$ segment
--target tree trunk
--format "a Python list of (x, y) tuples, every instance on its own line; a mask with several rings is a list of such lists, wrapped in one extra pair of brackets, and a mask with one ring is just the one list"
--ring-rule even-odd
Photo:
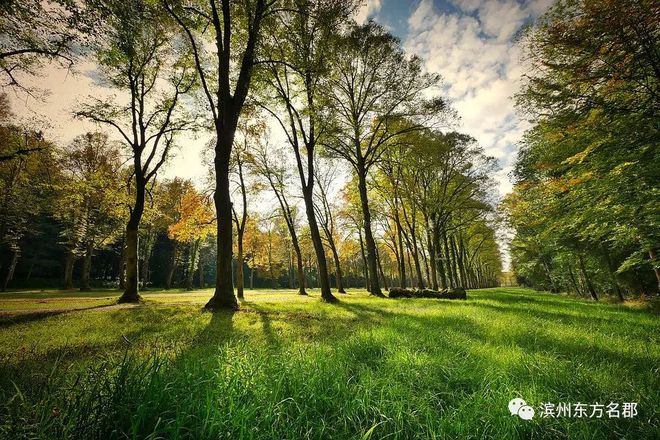
[(399, 271), (400, 287), (404, 288), (408, 287), (407, 286), (405, 260), (404, 254), (405, 256), (403, 241), (402, 227), (400, 221), (398, 212), (395, 212), (395, 216), (394, 216), (397, 233), (397, 237), (400, 257), (399, 262)]
[(416, 275), (418, 279), (417, 284), (418, 289), (424, 289), (425, 285), (421, 268), (421, 265), (419, 257), (419, 251), (417, 247), (416, 240), (413, 235), (412, 245), (414, 249), (413, 252), (413, 260), (414, 262)]
[(165, 289), (168, 290), (171, 288), (173, 279), (174, 273), (176, 269), (176, 262), (178, 257), (179, 247), (179, 243), (176, 241), (174, 241), (171, 258), (169, 263), (168, 270), (165, 283)]
[(377, 265), (376, 249), (376, 245), (371, 228), (371, 220), (366, 183), (366, 171), (362, 163), (358, 170), (358, 187), (359, 191), (363, 218), (364, 234), (367, 262), (367, 267), (369, 276), (370, 294), (378, 297), (384, 297), (380, 289)]
[(215, 181), (216, 185), (214, 198), (217, 222), (217, 242), (216, 279), (216, 285), (214, 294), (204, 307), (211, 310), (222, 309), (236, 310), (239, 306), (234, 293), (232, 271), (233, 250), (232, 245), (233, 241), (232, 206), (230, 194), (229, 164), (232, 145), (234, 138), (236, 124), (234, 122), (233, 127), (218, 127), (218, 133), (215, 150)]
[(301, 295), (307, 295), (305, 288), (305, 278), (302, 254), (300, 247), (299, 242), (291, 214), (289, 208), (289, 206), (285, 199), (283, 194), (279, 194), (277, 188), (271, 180), (271, 187), (276, 194), (288, 229), (296, 259), (296, 264), (298, 287), (298, 293)]
[(420, 246), (421, 260), (423, 263), (424, 273), (426, 277), (427, 282), (431, 285), (431, 278), (429, 265), (429, 261), (427, 255), (426, 248), (425, 250), (423, 241), (420, 241)]
[(299, 295), (307, 295), (305, 288), (305, 277), (303, 263), (302, 255), (298, 241), (296, 237), (294, 241), (292, 235), (292, 241), (295, 253), (296, 259), (298, 285)]
[(73, 289), (73, 272), (75, 261), (75, 256), (73, 250), (67, 250), (65, 261), (64, 276), (63, 285), (63, 289), (69, 290)]
[(288, 268), (287, 272), (288, 278), (288, 283), (287, 288), (291, 289), (295, 288), (294, 274), (293, 261), (293, 256), (292, 247), (289, 242), (287, 245), (288, 255)]
[(599, 299), (597, 294), (591, 281), (587, 273), (582, 254), (578, 254), (578, 256), (579, 266), (583, 276), (589, 292), (591, 295), (593, 299), (597, 301)]
[(455, 238), (453, 234), (449, 238), (449, 250), (451, 254), (452, 264), (451, 266), (452, 270), (452, 275), (456, 284), (456, 287), (462, 287), (463, 281), (459, 275), (458, 260), (457, 256)]
[(660, 266), (658, 266), (657, 258), (657, 254), (655, 250), (656, 249), (650, 248), (649, 250), (649, 254), (651, 262), (651, 265), (654, 271), (656, 278), (658, 282), (658, 293), (660, 293)]
[(440, 277), (440, 283), (439, 288), (445, 289), (448, 287), (447, 282), (443, 260), (442, 253), (442, 248), (440, 240), (440, 235), (439, 224), (438, 226), (434, 220), (433, 224), (432, 237), (433, 244), (435, 265), (437, 268), (436, 272)]
[(439, 286), (438, 287), (438, 283), (436, 261), (435, 246), (432, 240), (431, 233), (427, 233), (428, 249), (429, 260), (431, 283), (431, 288), (437, 291)]
[(622, 290), (618, 283), (616, 276), (616, 268), (607, 249), (605, 249), (604, 252), (606, 261), (610, 275), (613, 286), (619, 300), (623, 302), (625, 298)]
[(549, 264), (544, 257), (541, 260), (549, 281), (552, 293), (553, 292), (558, 294), (559, 290), (555, 284)]
[(340, 293), (346, 293), (343, 283), (343, 279), (339, 256), (334, 240), (330, 234), (326, 234), (328, 235), (328, 240), (329, 246), (333, 255), (333, 260), (335, 265), (336, 285), (337, 291)]
[(243, 231), (239, 229), (238, 233), (236, 269), (236, 280), (237, 296), (240, 300), (244, 300), (244, 274), (243, 261), (244, 257), (243, 252)]
[(93, 251), (93, 245), (89, 242), (86, 247), (81, 276), (81, 280), (80, 291), (87, 291), (91, 290), (90, 281), (91, 267)]
[(360, 247), (363, 264), (363, 272), (365, 280), (365, 287), (368, 292), (370, 288), (369, 275), (367, 265), (367, 260), (365, 252), (363, 239), (362, 236), (361, 228), (358, 228), (358, 231)]
[(389, 287), (382, 267), (382, 263), (380, 257), (380, 253), (378, 250), (378, 246), (376, 249), (376, 253), (378, 265), (378, 268), (382, 284), (384, 286), (385, 290), (389, 290)]
[[(313, 187), (304, 187), (303, 193), (307, 217), (310, 229), (310, 234), (317, 258), (318, 280), (322, 299), (329, 302), (334, 302), (338, 299), (332, 295), (328, 273), (326, 257), (317, 221), (316, 220), (313, 199)], [(307, 171), (311, 174), (311, 171)]]
[(444, 249), (444, 259), (446, 272), (448, 280), (448, 287), (457, 287), (456, 281), (453, 276), (452, 267), (452, 263), (450, 259), (450, 255), (447, 236), (446, 232), (443, 228), (442, 234)]
[(465, 265), (466, 253), (464, 244), (462, 236), (459, 236), (458, 243), (455, 243), (456, 247), (457, 254), (458, 260), (458, 266), (464, 289), (465, 288), (469, 288), (469, 281)]
[(198, 272), (199, 284), (199, 288), (202, 289), (205, 287), (204, 272), (203, 260), (202, 259), (201, 244), (198, 249), (198, 255), (199, 253), (198, 262)]
[(190, 255), (190, 259), (188, 271), (187, 276), (186, 289), (190, 291), (193, 290), (193, 280), (196, 269), (197, 256), (199, 247), (200, 239), (197, 239), (191, 243)]
[(145, 196), (146, 192), (146, 182), (144, 177), (136, 173), (135, 186), (135, 203), (132, 208), (130, 217), (126, 227), (126, 285), (123, 293), (117, 302), (122, 303), (135, 303), (140, 301), (138, 284), (139, 278), (138, 264), (139, 232), (139, 226), (144, 209)]
[(580, 289), (570, 264), (569, 262), (568, 268), (569, 276), (572, 284), (575, 289), (577, 294), (582, 297), (582, 292)]
[(147, 290), (149, 279), (149, 270), (150, 260), (152, 248), (151, 242), (151, 238), (148, 234), (145, 240), (143, 252), (142, 268), (141, 272), (141, 285), (143, 290)]
[(126, 229), (126, 247), (125, 251), (126, 269), (126, 277), (124, 293), (122, 295), (119, 300), (120, 303), (131, 302), (139, 302), (140, 298), (138, 290), (138, 231), (136, 226), (131, 225), (131, 221)]
[(20, 248), (16, 247), (12, 249), (12, 257), (9, 264), (7, 273), (3, 284), (2, 291), (6, 291), (10, 281), (12, 280), (18, 260), (20, 252)]

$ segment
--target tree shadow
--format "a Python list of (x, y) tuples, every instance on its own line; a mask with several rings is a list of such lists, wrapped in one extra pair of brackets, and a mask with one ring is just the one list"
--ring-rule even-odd
[[(570, 341), (539, 330), (531, 334), (518, 331), (505, 332), (497, 334), (488, 328), (488, 324), (466, 316), (421, 316), (409, 313), (386, 311), (373, 306), (344, 302), (339, 307), (351, 312), (360, 320), (375, 322), (382, 319), (399, 334), (405, 337), (418, 334), (420, 342), (426, 339), (432, 340), (435, 346), (451, 356), (462, 353), (473, 359), (481, 359), (484, 365), (497, 365), (497, 359), (487, 354), (493, 352), (495, 357), (500, 348), (517, 347), (527, 356), (539, 355), (562, 364), (567, 361), (578, 365), (605, 366), (613, 371), (636, 371), (646, 365), (655, 365), (659, 359), (649, 351), (645, 354), (627, 352), (622, 347), (620, 352), (613, 348), (593, 344), (587, 339), (581, 337), (582, 332), (576, 332), (576, 337)], [(506, 373), (512, 383), (533, 385), (536, 380), (528, 365), (506, 364)], [(570, 376), (571, 392), (580, 395), (594, 396), (594, 390), (598, 390), (600, 383), (592, 378), (574, 375)], [(484, 307), (498, 313), (510, 311), (505, 307), (494, 307), (488, 304), (472, 304), (476, 307)], [(557, 313), (551, 313), (541, 318), (552, 324), (556, 321)], [(460, 337), (456, 338), (447, 337), (447, 333), (440, 333), (448, 329)], [(524, 323), (525, 315), (514, 310), (513, 315), (520, 315), (519, 321)], [(601, 318), (600, 322), (612, 324), (611, 322)]]
[(209, 347), (215, 347), (221, 345), (237, 336), (235, 332), (233, 320), (237, 311), (233, 310), (217, 310), (212, 312), (202, 309), (201, 313), (210, 315), (210, 319), (206, 327), (199, 332), (193, 339), (193, 345), (201, 345)]
[(649, 316), (649, 312), (644, 313), (636, 310), (626, 310), (609, 313), (608, 317), (595, 316), (592, 314), (585, 315), (572, 313), (568, 311), (563, 312), (546, 308), (542, 310), (536, 307), (525, 307), (509, 305), (498, 305), (481, 302), (476, 302), (472, 305), (478, 308), (487, 309), (501, 313), (515, 314), (523, 319), (528, 319), (532, 317), (536, 319), (541, 319), (559, 324), (566, 324), (584, 326), (589, 327), (593, 325), (604, 325), (621, 324), (634, 327), (645, 332), (653, 332), (657, 330), (657, 326), (640, 320), (638, 316), (632, 316), (638, 314)]
[(50, 317), (72, 313), (109, 308), (113, 309), (117, 305), (113, 303), (114, 304), (103, 304), (89, 307), (56, 309), (48, 310), (22, 311), (18, 313), (11, 313), (0, 314), (0, 329), (10, 327), (17, 324), (28, 323), (43, 320)]
[(271, 315), (272, 313), (267, 310), (261, 305), (254, 302), (243, 301), (242, 304), (249, 307), (248, 309), (242, 309), (242, 313), (255, 313), (259, 318), (261, 326), (261, 330), (266, 342), (269, 347), (280, 347), (280, 342), (273, 329)]

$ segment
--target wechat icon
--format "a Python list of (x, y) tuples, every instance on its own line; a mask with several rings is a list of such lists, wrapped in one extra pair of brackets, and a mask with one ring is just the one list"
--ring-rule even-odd
[(526, 420), (530, 420), (534, 417), (535, 413), (534, 409), (526, 403), (523, 399), (519, 398), (515, 398), (509, 401), (508, 408), (512, 416), (513, 415), (518, 415), (521, 419)]

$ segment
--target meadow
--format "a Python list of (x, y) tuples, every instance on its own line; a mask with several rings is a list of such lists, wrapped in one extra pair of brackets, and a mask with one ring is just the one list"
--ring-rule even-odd
[[(469, 290), (467, 301), (420, 299), (376, 299), (357, 289), (341, 296), (338, 304), (322, 303), (317, 289), (307, 298), (285, 290), (248, 291), (239, 311), (211, 313), (201, 310), (212, 291), (146, 291), (142, 305), (115, 305), (117, 292), (24, 291), (0, 294), (0, 438), (29, 438), (354, 439), (527, 439), (659, 438), (658, 408), (660, 404), (658, 314), (646, 304), (605, 304), (519, 288)], [(539, 417), (541, 403), (582, 403), (637, 402), (637, 415), (631, 418)], [(529, 422), (509, 413), (506, 405), (515, 397), (522, 397), (538, 412)]]

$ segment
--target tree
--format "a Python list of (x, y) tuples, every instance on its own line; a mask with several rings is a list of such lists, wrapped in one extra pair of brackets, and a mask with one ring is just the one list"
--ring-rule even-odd
[(2, 283), (3, 292), (13, 277), (15, 269), (21, 254), (21, 240), (31, 230), (36, 218), (47, 213), (52, 194), (53, 180), (60, 172), (52, 153), (53, 145), (44, 138), (43, 134), (22, 126), (12, 124), (6, 119), (0, 119), (0, 155), (23, 150), (35, 151), (28, 155), (14, 155), (11, 160), (0, 161), (0, 250), (0, 265), (7, 268)]
[(84, 44), (83, 33), (91, 27), (93, 22), (87, 15), (83, 3), (64, 0), (9, 0), (0, 3), (0, 32), (3, 36), (0, 42), (0, 68), (3, 80), (1, 87), (22, 91), (33, 97), (37, 96), (34, 88), (26, 86), (22, 80), (25, 75), (36, 75), (45, 62), (57, 62), (64, 67), (72, 67), (76, 56)]
[(214, 215), (207, 201), (202, 195), (195, 191), (189, 191), (182, 198), (179, 215), (179, 221), (171, 225), (168, 229), (170, 238), (182, 243), (187, 243), (189, 246), (189, 254), (186, 286), (188, 290), (192, 290), (193, 284), (193, 278), (198, 261), (198, 253), (202, 242), (206, 238), (214, 234), (216, 228)]
[[(377, 191), (381, 211), (389, 212), (385, 227), (388, 239), (386, 243), (394, 255), (397, 262), (400, 281), (405, 279), (407, 261), (418, 287), (422, 288), (427, 280), (433, 289), (484, 284), (472, 281), (474, 268), (469, 266), (468, 253), (473, 252), (469, 246), (473, 226), (481, 222), (494, 223), (488, 219), (493, 208), (488, 196), (492, 187), (492, 182), (489, 176), (494, 169), (494, 159), (486, 156), (470, 136), (454, 132), (442, 133), (427, 129), (414, 131), (403, 134), (385, 151), (372, 181)], [(488, 261), (494, 272), (501, 263)], [(483, 244), (476, 249), (486, 249)]]
[[(238, 121), (250, 88), (254, 68), (265, 21), (272, 15), (278, 0), (250, 0), (243, 2), (209, 0), (193, 2), (190, 7), (178, 2), (165, 1), (165, 8), (175, 19), (187, 36), (193, 53), (197, 73), (210, 110), (215, 136), (215, 190), (214, 197), (217, 221), (217, 259), (216, 288), (213, 296), (205, 306), (209, 309), (229, 308), (234, 310), (238, 305), (233, 291), (232, 270), (233, 250), (232, 215), (230, 191), (230, 159)], [(212, 29), (214, 53), (207, 51), (206, 29)]]
[(232, 214), (237, 232), (237, 264), (236, 268), (237, 290), (237, 297), (242, 300), (244, 297), (244, 276), (243, 272), (244, 256), (244, 237), (248, 215), (248, 193), (251, 188), (248, 187), (246, 166), (252, 162), (252, 150), (257, 148), (261, 141), (260, 137), (266, 128), (262, 121), (255, 119), (250, 119), (244, 118), (238, 125), (239, 139), (235, 140), (236, 144), (233, 150), (231, 169), (232, 173), (236, 176), (238, 189), (240, 193), (240, 217), (236, 206), (232, 205)]
[(329, 160), (323, 161), (317, 158), (318, 161), (315, 165), (314, 170), (316, 174), (315, 179), (318, 184), (316, 186), (317, 190), (315, 194), (316, 198), (315, 208), (318, 219), (325, 236), (326, 242), (331, 251), (334, 261), (336, 281), (336, 288), (339, 293), (346, 293), (343, 283), (343, 279), (339, 254), (336, 237), (338, 232), (335, 223), (334, 205), (330, 203), (331, 192), (337, 178), (337, 171), (336, 164)]
[[(357, 6), (355, 2), (330, 0), (293, 0), (287, 3), (288, 10), (280, 16), (280, 31), (273, 34), (270, 42), (267, 46), (266, 80), (273, 95), (264, 106), (284, 131), (293, 150), (301, 186), (310, 235), (315, 251), (322, 299), (329, 302), (338, 300), (331, 293), (325, 252), (314, 208), (314, 161), (318, 146), (328, 127), (326, 95), (320, 84), (328, 77), (332, 55), (332, 39)], [(284, 117), (280, 116), (279, 109), (284, 110)]]
[(63, 175), (59, 181), (54, 215), (63, 225), (62, 236), (67, 253), (65, 264), (64, 287), (68, 289), (72, 288), (72, 272), (76, 257), (81, 254), (84, 256), (80, 290), (90, 290), (90, 275), (93, 252), (115, 241), (119, 234), (124, 209), (124, 184), (118, 177), (121, 164), (120, 154), (115, 144), (111, 142), (106, 134), (98, 132), (90, 132), (75, 138), (67, 148), (59, 152), (59, 160)]
[[(7, 148), (11, 142), (6, 137), (4, 147), (0, 155), (0, 163), (10, 161), (16, 158), (23, 157), (33, 152), (42, 151), (45, 147), (42, 145), (14, 145), (15, 149), (12, 150)], [(16, 126), (11, 123), (13, 116), (7, 94), (3, 93), (0, 93), (0, 124), (3, 128), (3, 136), (9, 136), (11, 132), (15, 130)]]
[[(514, 226), (514, 266), (523, 281), (535, 286), (588, 292), (596, 299), (599, 291), (611, 291), (623, 300), (623, 290), (650, 291), (651, 277), (660, 284), (660, 270), (657, 259), (660, 228), (657, 190), (660, 161), (657, 144), (660, 75), (657, 36), (660, 29), (656, 17), (660, 10), (653, 1), (558, 1), (524, 36), (523, 41), (531, 69), (521, 93), (517, 97), (519, 109), (531, 118), (533, 125), (525, 134), (514, 173), (516, 181), (514, 192), (505, 205), (510, 223)], [(538, 213), (524, 211), (523, 206), (544, 207), (545, 211)]]
[(99, 7), (107, 21), (107, 39), (102, 47), (97, 48), (98, 61), (101, 67), (102, 77), (109, 85), (128, 95), (128, 109), (114, 97), (105, 100), (93, 99), (76, 112), (77, 116), (110, 126), (117, 130), (132, 156), (135, 198), (126, 227), (126, 286), (119, 302), (136, 302), (140, 300), (138, 289), (138, 232), (145, 206), (145, 197), (147, 186), (165, 162), (177, 134), (193, 127), (194, 121), (180, 109), (182, 96), (189, 92), (195, 83), (187, 58), (176, 45), (176, 30), (160, 9), (143, 0), (135, 0), (127, 3), (112, 1), (102, 2)]
[(382, 296), (378, 278), (376, 243), (373, 235), (367, 190), (367, 177), (371, 169), (381, 158), (389, 144), (402, 134), (421, 129), (433, 117), (445, 110), (445, 104), (441, 99), (426, 100), (422, 93), (438, 83), (439, 77), (423, 73), (421, 60), (416, 57), (408, 57), (400, 46), (399, 41), (378, 24), (371, 22), (363, 26), (353, 26), (345, 36), (341, 38), (335, 48), (338, 58), (333, 68), (333, 75), (326, 91), (332, 100), (335, 127), (332, 135), (324, 145), (329, 152), (349, 162), (357, 174), (364, 228), (364, 236), (369, 275), (371, 295)]
[(298, 291), (299, 295), (307, 295), (305, 288), (305, 277), (303, 265), (303, 258), (297, 228), (297, 208), (289, 202), (290, 196), (287, 189), (289, 185), (290, 176), (287, 171), (289, 164), (285, 161), (281, 159), (287, 156), (282, 149), (275, 148), (271, 146), (263, 145), (262, 148), (257, 149), (252, 156), (252, 162), (251, 166), (254, 173), (263, 177), (268, 183), (278, 202), (280, 212), (285, 222), (295, 254)]

